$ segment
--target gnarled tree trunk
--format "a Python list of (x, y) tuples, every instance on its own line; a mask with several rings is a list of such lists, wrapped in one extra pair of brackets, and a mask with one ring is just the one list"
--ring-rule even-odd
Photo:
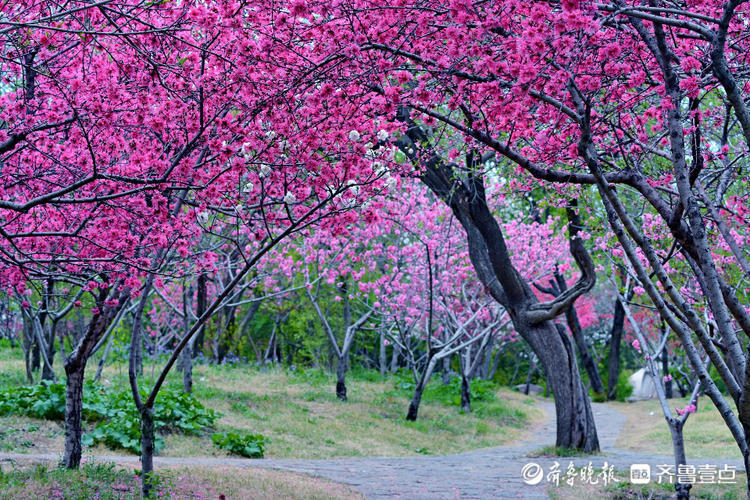
[(94, 348), (103, 337), (112, 321), (116, 318), (118, 313), (129, 299), (130, 289), (126, 287), (117, 292), (118, 284), (112, 286), (112, 295), (117, 297), (116, 305), (104, 305), (109, 295), (106, 288), (101, 289), (97, 301), (99, 312), (93, 316), (85, 332), (80, 336), (74, 349), (65, 359), (64, 368), (67, 376), (66, 381), (65, 438), (65, 446), (62, 463), (64, 467), (72, 469), (79, 467), (81, 458), (82, 412), (82, 398), (85, 367)]
[(480, 170), (481, 157), (467, 154), (467, 168), (459, 170), (456, 165), (445, 163), (441, 157), (425, 148), (430, 139), (426, 132), (408, 117), (408, 110), (402, 109), (399, 117), (410, 126), (405, 136), (398, 144), (402, 151), (415, 163), (423, 168), (422, 181), (450, 207), (466, 232), (470, 258), (479, 278), (492, 295), (508, 312), (515, 328), (536, 353), (545, 371), (549, 388), (553, 391), (557, 416), (557, 446), (582, 449), (587, 452), (598, 451), (599, 444), (589, 399), (579, 374), (575, 354), (566, 335), (559, 332), (552, 319), (572, 306), (576, 298), (592, 288), (595, 282), (594, 266), (577, 232), (581, 229), (577, 214), (572, 207), (568, 211), (571, 252), (583, 275), (572, 287), (549, 303), (540, 303), (524, 279), (512, 264), (501, 228), (487, 204), (482, 178), (472, 173)]

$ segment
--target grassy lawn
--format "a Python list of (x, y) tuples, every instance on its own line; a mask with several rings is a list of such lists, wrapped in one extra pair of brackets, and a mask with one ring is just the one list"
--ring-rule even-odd
[[(598, 500), (603, 499), (626, 500), (665, 500), (675, 498), (674, 485), (652, 483), (645, 485), (634, 485), (628, 482), (619, 482), (605, 486), (601, 484), (593, 485), (576, 482), (571, 486), (561, 481), (559, 486), (550, 485), (546, 491), (553, 500)], [(744, 473), (737, 473), (735, 483), (719, 484), (694, 484), (690, 491), (691, 498), (711, 500), (738, 500), (746, 497), (746, 479)], [(629, 476), (627, 472), (618, 472), (617, 477)]]
[[(493, 396), (473, 403), (473, 413), (463, 414), (457, 406), (444, 402), (444, 391), (437, 380), (426, 392), (417, 422), (407, 422), (404, 418), (410, 394), (408, 379), (396, 377), (383, 379), (376, 372), (358, 372), (348, 376), (349, 402), (339, 402), (334, 395), (334, 377), (319, 371), (291, 371), (273, 369), (263, 372), (255, 368), (197, 365), (194, 370), (194, 393), (205, 406), (223, 414), (216, 422), (216, 432), (238, 431), (262, 434), (266, 437), (266, 458), (324, 458), (354, 456), (407, 456), (421, 454), (447, 454), (506, 444), (522, 439), (545, 417), (533, 405), (534, 399), (503, 388), (492, 388)], [(16, 416), (0, 417), (0, 449), (20, 453), (61, 453), (63, 446), (63, 429), (61, 423)], [(228, 456), (226, 452), (214, 446), (209, 435), (195, 436), (167, 434), (161, 456)], [(0, 351), (0, 390), (25, 383), (23, 363), (19, 350), (6, 350)], [(127, 389), (127, 367), (124, 362), (107, 367), (102, 378), (102, 384), (118, 390)], [(122, 450), (112, 450), (101, 445), (83, 450), (86, 456), (128, 454)], [(157, 372), (148, 361), (143, 369), (146, 380)], [(181, 385), (179, 373), (172, 373), (168, 383), (177, 387)], [(96, 364), (92, 361), (87, 376), (93, 377)]]
[[(166, 469), (162, 467), (157, 471), (155, 497), (161, 499), (208, 499), (227, 498), (278, 499), (363, 499), (361, 495), (345, 486), (325, 480), (292, 473), (253, 468), (206, 468), (198, 467)], [(12, 466), (3, 463), (0, 475), (0, 499), (59, 500), (107, 500), (140, 498), (140, 477), (132, 471), (108, 463), (88, 461), (77, 471), (70, 471), (47, 465)]]
[[(616, 444), (617, 448), (639, 452), (668, 455), (672, 453), (672, 444), (671, 437), (658, 401), (653, 400), (630, 403), (609, 403), (628, 417)], [(708, 398), (700, 398), (697, 413), (691, 415), (684, 428), (685, 447), (687, 457), (742, 459), (741, 453), (719, 413)], [(672, 399), (669, 404), (673, 409), (686, 407), (687, 399)]]

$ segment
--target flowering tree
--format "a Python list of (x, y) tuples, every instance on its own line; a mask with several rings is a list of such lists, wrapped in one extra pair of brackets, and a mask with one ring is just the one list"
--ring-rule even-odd
[[(289, 87), (308, 70), (309, 58), (295, 52), (297, 35), (288, 31), (271, 57), (268, 44), (277, 34), (260, 34), (257, 43), (247, 34), (274, 26), (275, 13), (247, 14), (243, 23), (235, 16), (240, 7), (230, 2), (166, 4), (86, 4), (59, 12), (46, 3), (16, 2), (3, 5), (0, 17), (4, 58), (0, 70), (9, 89), (0, 96), (0, 118), (6, 125), (0, 132), (3, 175), (1, 214), (3, 285), (19, 288), (28, 280), (53, 274), (72, 276), (96, 298), (90, 323), (65, 362), (67, 376), (66, 439), (65, 465), (76, 468), (80, 460), (80, 396), (85, 366), (92, 351), (131, 296), (143, 295), (136, 314), (132, 345), (139, 345), (141, 315), (155, 276), (175, 254), (187, 259), (200, 233), (213, 225), (233, 227), (238, 254), (243, 262), (183, 338), (147, 398), (141, 401), (131, 365), (131, 385), (143, 422), (144, 495), (148, 493), (153, 447), (153, 404), (165, 377), (184, 347), (266, 252), (288, 236), (322, 217), (337, 218), (349, 208), (340, 197), (354, 185), (384, 187), (363, 149), (350, 129), (373, 130), (372, 119), (352, 116), (352, 103), (332, 102), (323, 115), (306, 111), (331, 90), (317, 85), (288, 94)], [(197, 255), (208, 267), (214, 257), (208, 250)]]
[[(321, 12), (313, 28), (329, 34), (315, 41), (322, 59), (336, 55), (337, 75), (344, 82), (358, 77), (383, 116), (398, 114), (405, 131), (403, 145), (432, 189), (449, 202), (474, 244), (473, 260), (482, 281), (515, 312), (516, 327), (536, 350), (546, 368), (567, 366), (565, 345), (543, 345), (534, 332), (548, 328), (545, 339), (556, 337), (549, 319), (566, 308), (583, 285), (541, 311), (510, 269), (503, 238), (487, 207), (485, 183), (486, 158), (494, 156), (518, 172), (517, 186), (529, 185), (533, 179), (555, 183), (561, 196), (588, 196), (591, 190), (574, 187), (594, 185), (607, 214), (608, 222), (646, 292), (682, 342), (709, 395), (720, 410), (745, 457), (748, 448), (745, 429), (750, 413), (745, 405), (745, 358), (736, 329), (750, 333), (750, 319), (742, 304), (744, 287), (740, 286), (749, 269), (743, 247), (746, 192), (735, 175), (745, 156), (750, 136), (750, 113), (745, 102), (747, 77), (744, 29), (747, 3), (739, 0), (672, 3), (629, 4), (621, 0), (600, 4), (574, 0), (558, 2), (511, 0), (487, 3), (440, 0), (392, 9), (386, 1), (366, 8), (356, 2), (337, 3), (336, 10)], [(663, 264), (679, 252), (699, 285), (726, 353), (712, 345), (707, 324), (684, 298)], [(578, 396), (576, 375), (562, 377), (555, 391), (559, 419), (558, 444), (592, 448), (584, 435), (569, 435), (566, 415), (590, 415), (584, 395)], [(656, 249), (644, 235), (617, 184), (638, 195), (675, 241), (675, 251)], [(695, 332), (740, 410), (737, 418), (703, 369), (691, 333)], [(453, 143), (444, 139), (446, 128), (462, 134)], [(591, 430), (591, 426), (580, 421), (573, 428)], [(544, 359), (543, 351), (554, 352), (553, 359)]]

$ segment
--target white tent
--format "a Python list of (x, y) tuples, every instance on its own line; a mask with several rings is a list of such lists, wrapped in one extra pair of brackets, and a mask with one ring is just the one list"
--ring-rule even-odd
[(628, 380), (629, 384), (633, 387), (633, 392), (629, 399), (634, 400), (639, 400), (656, 398), (657, 396), (654, 380), (652, 376), (648, 373), (645, 368), (641, 368), (630, 376)]

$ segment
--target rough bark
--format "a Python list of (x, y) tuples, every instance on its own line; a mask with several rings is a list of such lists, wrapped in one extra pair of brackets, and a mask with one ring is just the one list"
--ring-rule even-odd
[[(684, 444), (683, 431), (684, 422), (678, 419), (672, 419), (672, 421), (668, 422), (672, 439), (675, 462), (675, 470), (679, 470), (679, 468), (687, 463)], [(690, 498), (690, 490), (693, 484), (687, 483), (682, 483), (676, 482), (675, 487), (678, 500), (686, 500)]]
[[(197, 279), (196, 313), (197, 318), (202, 317), (206, 310), (207, 306), (207, 276), (205, 273), (199, 275)], [(204, 350), (205, 327), (202, 325), (196, 335), (194, 342), (193, 357)]]
[(81, 441), (82, 433), (82, 398), (85, 364), (73, 363), (65, 366), (66, 376), (66, 401), (64, 421), (65, 423), (65, 443), (64, 452), (62, 460), (62, 466), (69, 469), (74, 469), (79, 467), (81, 459), (82, 449)]
[(142, 494), (144, 499), (151, 498), (153, 483), (153, 463), (155, 438), (154, 425), (154, 408), (147, 406), (143, 406), (140, 411), (141, 417), (141, 436), (142, 488)]
[(189, 394), (192, 392), (193, 378), (193, 344), (191, 341), (183, 351), (180, 356), (183, 385), (183, 392)]
[(337, 356), (337, 368), (336, 373), (337, 377), (336, 388), (336, 394), (337, 398), (343, 401), (347, 401), (347, 390), (345, 382), (347, 366), (346, 359), (344, 356)]
[(471, 406), (470, 383), (468, 377), (464, 374), (462, 374), (461, 391), (461, 410), (468, 413), (471, 412)]
[(610, 334), (610, 347), (608, 363), (608, 383), (607, 398), (611, 401), (617, 399), (617, 387), (620, 370), (620, 352), (625, 315), (621, 303), (616, 300), (612, 326)]
[[(566, 321), (575, 341), (577, 349), (581, 359), (581, 363), (588, 375), (593, 391), (598, 394), (604, 394), (604, 385), (596, 363), (591, 354), (585, 339), (583, 331), (575, 307), (571, 306), (565, 312)], [(563, 276), (556, 271), (555, 278), (559, 293), (567, 291), (567, 285)]]
[[(65, 358), (64, 367), (66, 373), (65, 446), (62, 463), (65, 468), (79, 468), (81, 456), (81, 432), (82, 426), (81, 417), (83, 384), (85, 368), (91, 353), (97, 344), (103, 337), (110, 325), (129, 298), (130, 288), (125, 288), (117, 293), (117, 305), (105, 306), (104, 303), (109, 294), (106, 289), (101, 289), (97, 301), (100, 312), (93, 316), (85, 332), (80, 337), (72, 352)], [(116, 290), (119, 286), (118, 282), (111, 289)]]

